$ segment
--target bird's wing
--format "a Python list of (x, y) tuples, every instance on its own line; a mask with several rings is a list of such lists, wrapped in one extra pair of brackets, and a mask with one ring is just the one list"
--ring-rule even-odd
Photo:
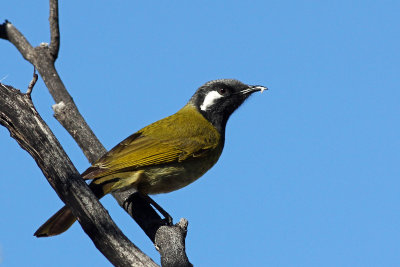
[[(144, 128), (138, 132), (130, 136), (107, 153), (101, 158), (91, 167), (85, 171), (82, 175), (85, 179), (92, 179), (101, 177), (116, 173), (133, 171), (144, 167), (183, 161), (192, 157), (202, 157), (207, 155), (209, 151), (215, 148), (219, 145), (220, 137), (216, 130), (204, 126), (202, 121), (192, 124), (188, 131), (182, 130), (176, 127), (183, 124), (183, 119), (176, 114), (172, 116)], [(160, 130), (159, 123), (168, 124), (168, 127)]]

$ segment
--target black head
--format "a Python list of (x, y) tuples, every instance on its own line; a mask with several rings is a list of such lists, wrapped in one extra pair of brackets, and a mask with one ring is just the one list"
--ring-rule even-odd
[(222, 134), (224, 134), (226, 123), (232, 113), (254, 92), (266, 90), (267, 88), (263, 86), (258, 86), (247, 85), (237, 80), (231, 79), (221, 79), (208, 82), (199, 88), (189, 101), (189, 103), (194, 105), (204, 117), (210, 121), (217, 129)]

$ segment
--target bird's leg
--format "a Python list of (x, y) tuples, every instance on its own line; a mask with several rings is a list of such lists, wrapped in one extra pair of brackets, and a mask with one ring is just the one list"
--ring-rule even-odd
[(150, 197), (146, 194), (139, 192), (143, 199), (145, 200), (151, 205), (162, 215), (163, 215), (167, 223), (167, 225), (171, 226), (173, 223), (173, 218), (156, 202)]

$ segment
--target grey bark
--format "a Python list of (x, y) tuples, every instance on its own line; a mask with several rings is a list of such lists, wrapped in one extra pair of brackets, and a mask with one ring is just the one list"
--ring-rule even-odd
[(9, 130), (11, 135), (19, 144), (24, 149), (32, 156), (47, 179), (62, 201), (70, 207), (83, 229), (92, 240), (95, 245), (107, 258), (110, 262), (116, 266), (157, 266), (150, 258), (143, 253), (133, 244), (129, 240), (114, 223), (104, 208), (85, 183), (56, 138), (50, 129), (40, 116), (33, 105), (29, 95), (23, 94), (19, 91), (11, 87), (0, 84), (0, 124), (4, 126)]
[[(58, 56), (60, 41), (58, 14), (58, 0), (50, 0), (50, 27), (51, 41), (49, 45), (44, 43), (37, 47), (32, 47), (23, 35), (8, 21), (0, 25), (0, 38), (10, 41), (19, 51), (25, 59), (31, 63), (38, 71), (56, 103), (53, 107), (55, 117), (70, 134), (81, 148), (88, 160), (92, 163), (104, 154), (106, 150), (94, 134), (84, 119), (64, 85), (55, 68), (54, 63)], [(183, 220), (174, 226), (164, 226), (164, 222), (145, 200), (138, 195), (133, 194), (134, 190), (113, 194), (117, 201), (135, 220), (159, 249), (163, 266), (191, 266), (185, 252), (185, 240), (187, 229), (187, 221)], [(98, 216), (91, 207), (83, 207), (78, 205), (87, 205), (85, 201), (68, 200), (70, 185), (66, 184), (57, 184), (66, 177), (61, 176), (59, 180), (46, 175), (48, 166), (44, 163), (39, 164), (41, 158), (35, 158), (37, 149), (41, 150), (40, 143), (24, 147), (35, 159), (52, 186), (66, 204), (70, 206), (73, 211), (84, 218), (89, 217), (96, 221)], [(113, 263), (112, 250), (104, 251), (98, 245), (102, 237), (95, 236), (102, 233), (95, 223), (90, 227), (85, 225), (89, 220), (79, 219), (82, 227), (103, 254)], [(127, 263), (134, 259), (140, 259), (146, 255), (130, 255), (136, 247), (119, 232), (122, 248), (130, 248), (131, 252), (127, 249), (120, 251), (120, 256), (126, 253), (127, 261), (126, 265), (120, 262), (118, 266), (131, 266)], [(13, 136), (21, 144), (26, 144), (17, 137), (29, 140), (21, 131), (14, 131), (8, 121), (12, 123), (13, 117), (3, 116), (2, 120)], [(79, 179), (79, 175), (74, 172), (67, 172), (63, 175), (72, 175), (78, 182), (73, 186), (84, 186), (86, 191), (86, 184)], [(101, 222), (108, 227), (116, 224), (108, 217), (102, 217)], [(3, 109), (9, 105), (10, 98), (0, 106), (0, 113), (5, 114)], [(17, 94), (13, 93), (10, 97), (29, 98), (29, 95)], [(30, 125), (37, 129), (44, 125), (42, 119), (40, 125), (36, 124)], [(83, 209), (89, 213), (84, 216), (78, 211)], [(67, 164), (72, 164), (64, 153)], [(55, 139), (57, 145), (61, 147), (53, 135), (50, 140)], [(83, 195), (92, 201), (93, 195), (89, 196)], [(111, 244), (118, 247), (115, 239)], [(2, 86), (3, 89), (11, 89), (10, 87)], [(29, 107), (34, 110), (31, 102)], [(9, 114), (15, 114), (6, 109)], [(90, 195), (90, 190), (84, 193)], [(62, 168), (59, 172), (67, 171)], [(50, 130), (47, 126), (46, 133)]]

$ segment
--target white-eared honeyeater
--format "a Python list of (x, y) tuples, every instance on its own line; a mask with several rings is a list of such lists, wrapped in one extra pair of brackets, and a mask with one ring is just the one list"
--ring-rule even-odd
[[(264, 86), (252, 86), (233, 79), (221, 79), (208, 82), (200, 87), (185, 106), (176, 113), (147, 126), (127, 138), (108, 152), (98, 160), (82, 174), (82, 178), (93, 181), (88, 185), (99, 199), (112, 191), (133, 188), (144, 194), (152, 194), (165, 193), (177, 190), (191, 183), (200, 177), (216, 163), (220, 156), (224, 146), (226, 123), (231, 114), (254, 92), (266, 90)], [(65, 231), (74, 223), (76, 219), (69, 208), (64, 206), (35, 232), (35, 236), (42, 237), (57, 235)]]

